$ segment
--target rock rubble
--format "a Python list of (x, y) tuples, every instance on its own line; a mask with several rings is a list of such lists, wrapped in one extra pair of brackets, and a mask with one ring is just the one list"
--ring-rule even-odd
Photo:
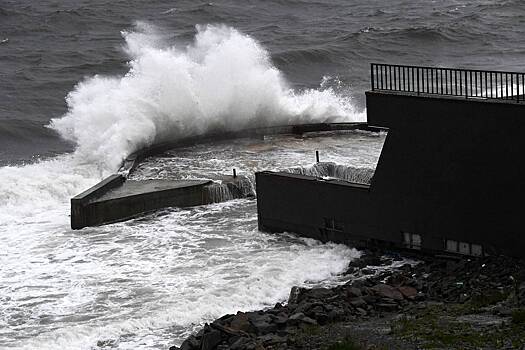
[[(480, 259), (458, 259), (454, 260), (435, 257), (421, 256), (417, 264), (405, 264), (397, 268), (377, 269), (382, 266), (389, 266), (400, 257), (387, 256), (368, 251), (363, 257), (352, 262), (347, 271), (352, 277), (348, 283), (332, 288), (307, 288), (292, 287), (287, 304), (278, 303), (272, 308), (260, 311), (238, 312), (234, 315), (226, 315), (205, 326), (197, 333), (186, 339), (179, 348), (174, 346), (169, 350), (224, 350), (287, 349), (302, 348), (297, 343), (297, 337), (305, 330), (337, 323), (384, 317), (385, 314), (404, 314), (433, 305), (445, 303), (473, 304), (476, 300), (480, 301), (479, 306), (484, 311), (500, 314), (509, 314), (513, 309), (525, 307), (525, 264), (521, 261), (505, 257), (491, 257)], [(325, 339), (322, 344), (332, 343), (338, 339)]]

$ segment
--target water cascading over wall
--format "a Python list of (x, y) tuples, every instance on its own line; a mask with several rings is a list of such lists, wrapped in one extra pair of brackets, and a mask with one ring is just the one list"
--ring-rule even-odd
[(305, 167), (296, 167), (285, 169), (284, 172), (288, 172), (293, 174), (297, 174), (316, 177), (319, 178), (330, 178), (342, 180), (354, 183), (366, 184), (370, 184), (374, 173), (374, 169), (368, 168), (362, 168), (343, 165), (330, 162), (321, 162)]

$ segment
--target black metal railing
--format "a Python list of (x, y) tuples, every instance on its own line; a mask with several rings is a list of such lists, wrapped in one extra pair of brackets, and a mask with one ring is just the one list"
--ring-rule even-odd
[(502, 99), (522, 103), (525, 97), (525, 73), (460, 69), (382, 64), (371, 63), (371, 84), (372, 90), (382, 90), (404, 92), (419, 94), (427, 94), (453, 96), (459, 96), (467, 98), (496, 99)]

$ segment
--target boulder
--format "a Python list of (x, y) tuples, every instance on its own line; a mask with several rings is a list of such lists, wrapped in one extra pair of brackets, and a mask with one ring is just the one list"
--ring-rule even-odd
[(300, 295), (302, 291), (302, 288), (295, 286), (291, 288), (290, 294), (288, 300), (288, 304), (297, 304), (299, 303)]
[(346, 292), (348, 298), (361, 297), (362, 295), (362, 290), (356, 287), (351, 287), (347, 289)]
[(398, 300), (403, 300), (403, 296), (400, 291), (399, 291), (395, 288), (389, 285), (380, 283), (371, 288), (378, 296), (391, 299)]
[(190, 350), (199, 349), (200, 347), (200, 341), (193, 335), (189, 337), (181, 344), (180, 349), (181, 350)]
[(238, 312), (232, 319), (230, 324), (230, 328), (234, 330), (240, 331), (249, 332), (252, 330), (252, 326), (250, 322), (249, 321), (248, 315), (242, 312)]
[(297, 325), (302, 323), (314, 325), (317, 325), (317, 321), (309, 317), (308, 317), (302, 313), (295, 313), (289, 317), (288, 323), (292, 325)]
[(401, 286), (403, 287), (398, 287), (398, 289), (405, 298), (409, 299), (413, 299), (417, 294), (418, 293), (416, 289), (412, 287), (406, 286)]
[(361, 307), (366, 306), (367, 303), (366, 302), (362, 297), (357, 297), (352, 299), (348, 302), (353, 306), (356, 307)]
[(203, 335), (201, 343), (201, 350), (213, 350), (217, 345), (221, 343), (222, 339), (221, 332), (217, 330), (211, 330)]

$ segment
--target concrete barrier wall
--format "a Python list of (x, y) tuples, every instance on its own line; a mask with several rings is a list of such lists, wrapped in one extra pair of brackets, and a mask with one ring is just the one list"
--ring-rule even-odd
[(81, 208), (81, 215), (78, 216), (84, 219), (80, 228), (88, 226), (95, 226), (128, 219), (137, 215), (162, 208), (171, 207), (184, 207), (202, 205), (205, 198), (204, 187), (212, 182), (207, 183), (170, 189), (162, 191), (147, 192), (131, 196), (101, 200), (86, 203)]
[(111, 190), (122, 185), (126, 178), (120, 174), (113, 174), (103, 180), (87, 190), (79, 194), (71, 199), (71, 225), (72, 229), (79, 229), (86, 226), (89, 226), (90, 218), (89, 212), (85, 209), (89, 202), (101, 196)]
[(347, 130), (376, 130), (363, 123), (320, 123), (318, 124), (308, 124), (270, 127), (256, 128), (231, 132), (221, 132), (184, 138), (173, 142), (165, 142), (156, 144), (133, 153), (124, 160), (118, 174), (113, 174), (94, 186), (71, 199), (71, 228), (76, 229), (125, 219), (140, 213), (171, 206), (183, 206), (200, 205), (212, 202), (207, 191), (202, 198), (201, 189), (195, 188), (186, 190), (176, 189), (159, 195), (159, 192), (145, 193), (137, 197), (130, 197), (100, 201), (95, 201), (107, 192), (120, 186), (126, 181), (126, 177), (132, 172), (141, 161), (150, 156), (162, 153), (170, 149), (187, 146), (198, 143), (230, 139), (282, 134), (300, 134), (308, 132)]

